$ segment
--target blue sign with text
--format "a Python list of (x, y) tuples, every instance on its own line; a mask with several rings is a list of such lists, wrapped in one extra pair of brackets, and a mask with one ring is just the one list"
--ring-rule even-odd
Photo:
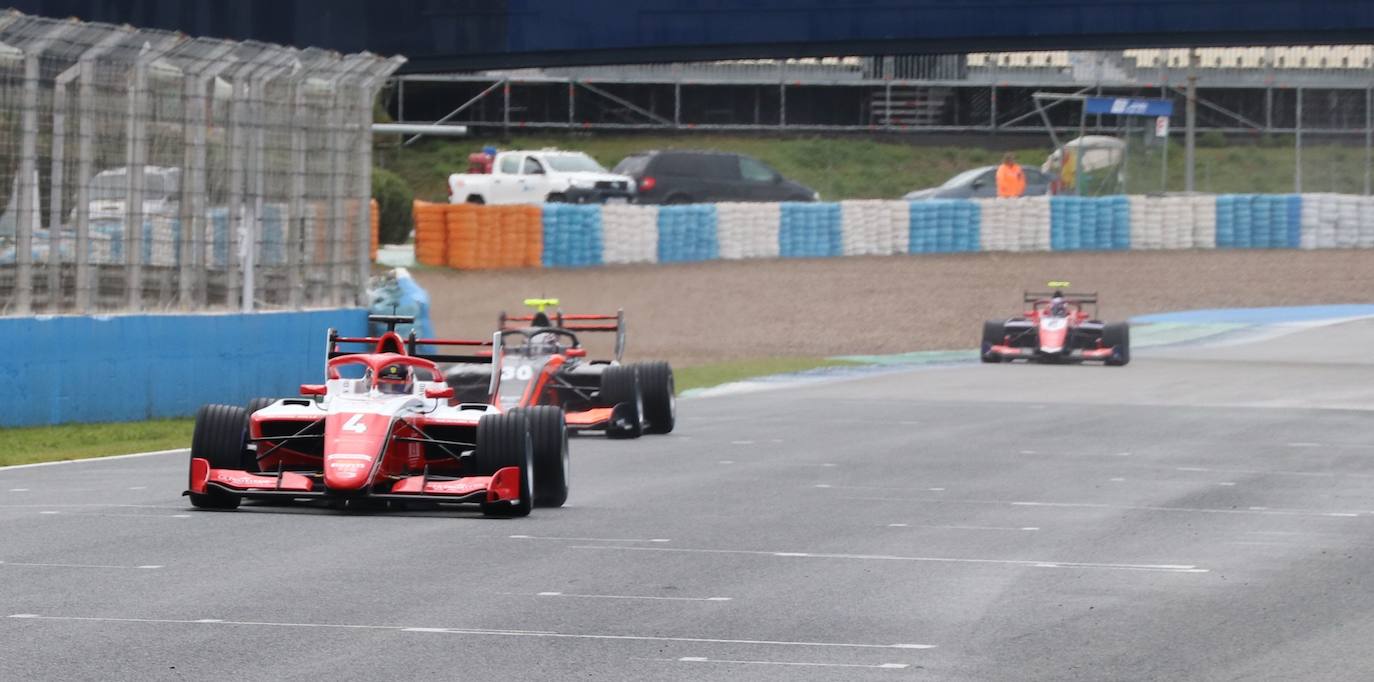
[(1173, 101), (1165, 99), (1151, 99), (1096, 97), (1088, 97), (1085, 102), (1085, 109), (1087, 114), (1104, 114), (1130, 116), (1168, 117), (1172, 115), (1173, 109)]

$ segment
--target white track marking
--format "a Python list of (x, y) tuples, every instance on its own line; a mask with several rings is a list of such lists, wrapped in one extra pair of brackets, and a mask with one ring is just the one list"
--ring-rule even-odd
[(637, 542), (666, 543), (672, 540), (663, 538), (651, 538), (647, 539), (633, 538), (605, 538), (571, 537), (537, 536), (523, 535), (509, 535), (508, 539), (537, 540), (563, 541), (602, 542)]
[[(592, 594), (576, 594), (553, 591), (535, 593), (533, 596), (546, 597), (593, 599), (633, 600), (668, 601), (715, 602), (724, 602), (733, 601), (732, 597), (684, 597), (662, 596), (624, 595)], [(501, 593), (510, 595), (523, 596), (530, 596), (517, 593)]]
[(146, 490), (148, 486), (132, 486), (127, 489), (131, 490)]
[(804, 667), (849, 668), (876, 669), (889, 669), (896, 670), (909, 668), (909, 664), (894, 663), (872, 664), (851, 664), (839, 663), (782, 661), (714, 659), (702, 657), (682, 657), (674, 659), (649, 659), (659, 661), (672, 662), (750, 665), (793, 666)]
[(30, 490), (31, 489), (25, 488), (13, 488), (8, 491), (9, 492), (29, 492)]
[(1374, 478), (1374, 474), (1350, 472), (1318, 472), (1284, 471), (1225, 468), (1184, 467), (1176, 467), (1176, 471), (1195, 472), (1207, 472), (1240, 474), (1264, 476), (1290, 476), (1336, 478)]
[(752, 440), (736, 440), (731, 442), (732, 445), (751, 445), (756, 442)]
[(1021, 566), (1053, 568), (1071, 568), (1146, 571), (1178, 573), (1206, 573), (1210, 571), (1192, 565), (1108, 563), (966, 558), (828, 553), (694, 548), (630, 547), (608, 546), (573, 546), (572, 549), (639, 551), (741, 555), (800, 558), (893, 561)]
[(71, 464), (99, 462), (183, 453), (188, 453), (188, 448), (177, 449), (136, 453), (79, 459), (4, 466), (0, 468), (0, 472), (23, 469)]
[(997, 531), (1039, 531), (1040, 527), (1012, 527), (990, 526), (966, 525), (940, 525), (918, 524), (895, 523), (893, 524), (888, 524), (888, 527), (907, 527), (956, 530), (974, 530)]
[(146, 569), (159, 569), (165, 567), (161, 565), (142, 565), (138, 566), (118, 565), (102, 565), (59, 563), (27, 562), (0, 561), (0, 568), (7, 567), (30, 567), (55, 568), (112, 569), (133, 570)]
[(254, 621), (235, 621), (212, 619), (189, 620), (185, 619), (129, 618), (64, 616), (47, 616), (39, 614), (13, 614), (8, 618), (21, 619), (78, 622), (126, 623), (297, 628), (310, 629), (338, 629), (449, 634), (476, 636), (554, 638), (620, 641), (672, 642), (769, 646), (864, 649), (930, 649), (936, 646), (928, 644), (887, 644), (739, 639), (638, 635), (628, 635), (474, 628), (419, 627), (394, 625), (309, 623)]
[(1037, 451), (1033, 450), (1022, 450), (1021, 449), (1020, 454), (1025, 455), (1032, 455), (1037, 454)]
[(1126, 479), (1123, 477), (1114, 477), (1109, 479), (1110, 482), (1124, 482)]
[(57, 515), (83, 517), (122, 518), (158, 519), (177, 518), (190, 518), (191, 514), (139, 514), (129, 513), (125, 514), (117, 513), (90, 512), (80, 511), (42, 511), (38, 514), (49, 515)]
[(1353, 518), (1374, 515), (1374, 511), (1348, 511), (1334, 512), (1300, 509), (1272, 509), (1265, 507), (1254, 507), (1247, 509), (1220, 509), (1093, 503), (995, 500), (956, 500), (937, 498), (851, 497), (850, 501), (869, 501), (937, 504), (957, 504), (1028, 507), (1108, 509), (1160, 512), (1222, 514), (1248, 514)]
[(1322, 447), (1322, 444), (1314, 442), (1290, 442), (1286, 444), (1288, 447), (1299, 448), (1307, 448)]
[(718, 464), (725, 465), (731, 465), (735, 463), (733, 460), (721, 460)]

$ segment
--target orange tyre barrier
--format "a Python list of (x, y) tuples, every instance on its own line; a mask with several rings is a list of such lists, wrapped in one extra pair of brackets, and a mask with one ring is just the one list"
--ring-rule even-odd
[(447, 264), (458, 269), (485, 269), (539, 267), (542, 255), (542, 211), (539, 206), (516, 205), (489, 206), (469, 204), (447, 206), (446, 217), (448, 236), (446, 251)]
[(415, 228), (415, 250), (416, 260), (421, 264), (433, 266), (448, 265), (448, 232), (445, 214), (450, 205), (425, 202), (416, 200), (413, 205), (413, 212)]
[(370, 260), (375, 262), (377, 258), (379, 247), (380, 213), (378, 202), (373, 198), (370, 202)]

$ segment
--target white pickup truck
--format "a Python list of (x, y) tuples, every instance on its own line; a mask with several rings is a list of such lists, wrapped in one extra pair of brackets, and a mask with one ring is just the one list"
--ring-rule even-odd
[(610, 173), (586, 153), (556, 150), (508, 151), (497, 153), (494, 158), (484, 153), (470, 155), (470, 171), (449, 176), (450, 203), (519, 204), (552, 202), (587, 203), (628, 202), (634, 198), (635, 184), (631, 177)]

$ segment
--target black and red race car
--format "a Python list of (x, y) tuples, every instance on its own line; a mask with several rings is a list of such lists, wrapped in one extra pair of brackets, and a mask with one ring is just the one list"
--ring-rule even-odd
[[(538, 309), (534, 314), (517, 316), (499, 315), (497, 336), (501, 350), (499, 402), (503, 409), (528, 409), (538, 406), (559, 406), (563, 411), (568, 428), (574, 431), (602, 431), (610, 438), (634, 438), (644, 434), (668, 434), (675, 428), (676, 410), (674, 375), (669, 363), (660, 361), (622, 364), (626, 330), (623, 310), (613, 315), (573, 315), (557, 311), (551, 320), (543, 308), (558, 305), (558, 299), (527, 299), (524, 303)], [(466, 363), (448, 368), (445, 378), (460, 398), (478, 395), (490, 381), (494, 370), (490, 364)], [(588, 360), (579, 333), (614, 333), (614, 357), (610, 360)]]
[(991, 363), (1022, 359), (1033, 362), (1072, 362), (1099, 361), (1110, 366), (1125, 366), (1130, 360), (1129, 323), (1105, 323), (1097, 319), (1098, 296), (1094, 293), (1067, 295), (1061, 289), (1068, 287), (1068, 282), (1050, 282), (1051, 292), (1023, 292), (1023, 302), (1030, 304), (1030, 308), (1018, 316), (1002, 321), (988, 321), (984, 324), (981, 351), (981, 361)]
[[(501, 392), (502, 354), (487, 351), (469, 355), (417, 353), (420, 347), (493, 345), (489, 342), (402, 338), (393, 329), (414, 320), (398, 316), (375, 316), (369, 319), (389, 326), (380, 337), (343, 337), (331, 329), (328, 336), (326, 382), (301, 386), (301, 398), (257, 399), (247, 407), (208, 404), (197, 412), (191, 451), (188, 495), (193, 507), (234, 510), (242, 499), (318, 499), (346, 507), (419, 506), (454, 503), (476, 503), (488, 516), (526, 516), (533, 506), (561, 506), (568, 496), (568, 439), (562, 412), (557, 406), (540, 406), (511, 411), (490, 398)], [(495, 369), (489, 389), (480, 399), (458, 402), (437, 367), (440, 362), (482, 363)], [(340, 345), (364, 345), (366, 350), (354, 353), (340, 350)]]

